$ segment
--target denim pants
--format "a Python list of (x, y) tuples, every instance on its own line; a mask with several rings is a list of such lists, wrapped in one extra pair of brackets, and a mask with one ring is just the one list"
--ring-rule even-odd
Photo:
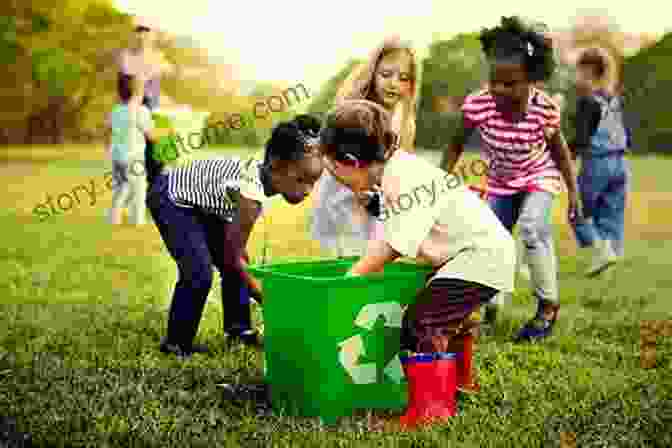
[(172, 343), (189, 347), (197, 333), (202, 314), (213, 280), (213, 265), (218, 269), (221, 278), (222, 301), (224, 309), (224, 331), (234, 336), (251, 329), (251, 323), (249, 293), (241, 277), (231, 266), (240, 255), (240, 243), (236, 244), (233, 239), (240, 239), (238, 223), (227, 223), (216, 217), (204, 214), (196, 209), (180, 207), (175, 205), (168, 196), (168, 176), (160, 175), (155, 180), (149, 192), (147, 200), (150, 211), (168, 251), (174, 259), (178, 268), (178, 279), (173, 295), (168, 318), (167, 338)]
[(550, 192), (520, 192), (515, 194), (507, 196), (490, 195), (488, 199), (491, 207), (504, 226), (512, 233), (516, 223), (519, 227), (519, 233), (526, 250), (526, 260), (529, 266), (534, 296), (539, 300), (544, 300), (558, 303), (557, 261), (555, 252), (552, 227), (552, 209), (554, 197)]
[(626, 203), (626, 197), (631, 177), (631, 170), (628, 162), (621, 153), (611, 155), (582, 159), (581, 171), (578, 177), (578, 185), (582, 203), (584, 218), (581, 222), (577, 222), (573, 226), (579, 247), (591, 246), (596, 239), (611, 241), (613, 250), (617, 256), (624, 256), (624, 222)]

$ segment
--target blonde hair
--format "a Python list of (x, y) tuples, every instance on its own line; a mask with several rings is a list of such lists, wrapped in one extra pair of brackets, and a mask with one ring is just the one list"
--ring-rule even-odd
[(350, 75), (342, 84), (336, 95), (336, 104), (351, 100), (369, 100), (377, 104), (373, 96), (376, 71), (381, 60), (388, 55), (400, 51), (405, 51), (409, 54), (411, 61), (411, 84), (410, 95), (404, 96), (398, 105), (392, 118), (397, 125), (400, 146), (405, 150), (413, 151), (415, 146), (417, 95), (419, 74), (416, 52), (410, 44), (402, 41), (398, 36), (386, 38), (381, 45), (372, 51), (366, 63), (354, 67)]

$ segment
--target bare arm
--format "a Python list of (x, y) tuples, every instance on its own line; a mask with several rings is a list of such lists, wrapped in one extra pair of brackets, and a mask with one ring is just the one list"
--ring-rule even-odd
[(576, 180), (575, 164), (572, 159), (572, 156), (563, 134), (559, 129), (551, 138), (549, 142), (550, 146), (551, 155), (562, 174), (569, 191), (570, 196), (578, 191)]
[(551, 156), (560, 170), (567, 186), (568, 190), (568, 218), (570, 222), (575, 222), (583, 218), (583, 211), (580, 203), (574, 164), (567, 144), (561, 131), (559, 130), (550, 137), (550, 146)]
[(256, 221), (260, 215), (261, 211), (261, 205), (256, 201), (247, 198), (241, 195), (240, 200), (240, 217), (241, 233), (242, 249), (244, 258), (249, 260), (249, 256), (247, 252), (247, 244), (249, 240), (249, 237)]
[(466, 143), (475, 131), (475, 128), (466, 128), (464, 125), (464, 120), (460, 119), (454, 136), (444, 151), (440, 167), (448, 172), (452, 172), (463, 153), (464, 149)]
[(241, 275), (252, 291), (255, 298), (260, 298), (262, 289), (260, 282), (245, 270), (249, 262), (249, 255), (247, 251), (247, 244), (253, 227), (261, 212), (261, 205), (256, 201), (240, 196), (239, 207), (241, 252), (237, 261), (240, 267)]
[(381, 241), (380, 244), (375, 251), (371, 251), (357, 262), (351, 269), (347, 276), (357, 276), (381, 272), (386, 264), (394, 261), (402, 255), (392, 248), (387, 242)]

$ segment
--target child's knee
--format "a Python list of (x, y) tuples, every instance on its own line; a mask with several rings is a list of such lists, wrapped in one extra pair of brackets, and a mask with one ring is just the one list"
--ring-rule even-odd
[(213, 281), (213, 275), (212, 268), (209, 264), (203, 263), (197, 263), (187, 266), (180, 267), (180, 281), (186, 282), (190, 288), (200, 292), (206, 292), (211, 289)]
[(527, 248), (534, 248), (548, 240), (551, 236), (551, 229), (549, 224), (540, 219), (521, 219), (519, 226), (519, 230), (521, 239)]

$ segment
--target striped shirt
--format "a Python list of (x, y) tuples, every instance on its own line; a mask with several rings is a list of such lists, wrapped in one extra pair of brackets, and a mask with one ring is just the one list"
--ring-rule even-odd
[(539, 89), (533, 88), (529, 99), (528, 108), (522, 120), (515, 122), (509, 119), (498, 110), (492, 94), (487, 89), (468, 95), (462, 107), (464, 126), (468, 129), (478, 129), (482, 143), (482, 156), (489, 162), (488, 181), (487, 186), (488, 192), (497, 195), (510, 195), (519, 192), (546, 191), (556, 195), (563, 190), (562, 176), (552, 157), (546, 139), (560, 128), (560, 108), (548, 95)]
[(230, 158), (218, 158), (198, 160), (192, 160), (187, 164), (171, 170), (168, 174), (168, 193), (171, 200), (178, 206), (189, 208), (197, 208), (206, 213), (215, 215), (230, 223), (237, 215), (240, 195), (263, 204), (270, 198), (266, 194), (260, 176), (262, 162), (255, 157), (244, 160), (234, 157)]

